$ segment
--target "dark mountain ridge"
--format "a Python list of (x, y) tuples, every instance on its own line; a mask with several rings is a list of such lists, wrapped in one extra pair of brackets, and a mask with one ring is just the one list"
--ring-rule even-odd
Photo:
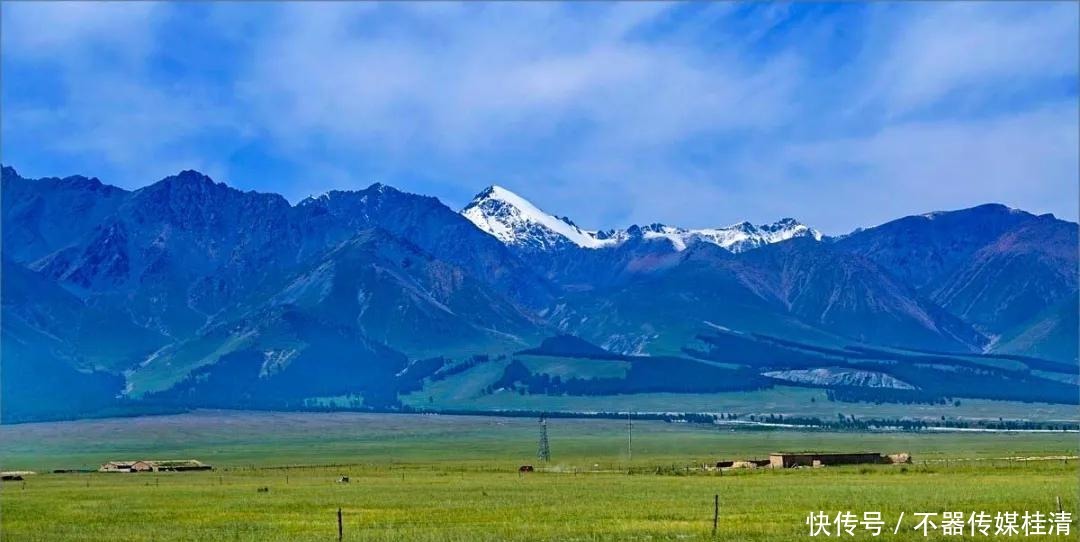
[(1003, 336), (1027, 335), (1033, 340), (1036, 335), (1055, 344), (1031, 344), (1032, 351), (1057, 351), (1061, 359), (1076, 360), (1076, 334), (1027, 333), (1033, 328), (1046, 329), (1057, 325), (1048, 321), (1047, 310), (1076, 300), (1078, 288), (1078, 229), (1076, 223), (1060, 220), (1051, 215), (1037, 215), (995, 204), (963, 210), (908, 217), (855, 233), (836, 242), (840, 249), (873, 260), (948, 312), (970, 324), (995, 343)]

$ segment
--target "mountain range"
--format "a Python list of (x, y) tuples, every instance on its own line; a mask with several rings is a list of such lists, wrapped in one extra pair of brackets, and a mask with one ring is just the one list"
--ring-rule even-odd
[[(401, 397), (453, 374), (501, 364), (482, 394), (513, 388), (523, 393), (623, 393), (643, 390), (639, 377), (662, 389), (726, 391), (737, 381), (754, 390), (852, 362), (850, 353), (872, 349), (874, 370), (847, 367), (821, 386), (877, 388), (883, 382), (917, 400), (947, 395), (999, 398), (1007, 383), (1024, 391), (1020, 400), (1059, 400), (1077, 385), (1066, 377), (1077, 368), (1077, 224), (996, 204), (902, 218), (833, 238), (788, 217), (771, 224), (692, 229), (658, 223), (596, 232), (546, 212), (504, 187), (487, 187), (459, 213), (431, 198), (376, 184), (359, 191), (335, 191), (292, 204), (279, 195), (237, 190), (195, 171), (184, 171), (137, 190), (125, 190), (88, 177), (28, 179), (6, 166), (2, 171), (2, 411), (4, 421), (75, 417), (122, 408), (162, 405), (270, 408), (304, 407), (344, 398), (352, 408), (399, 408)], [(553, 381), (551, 374), (529, 372), (556, 337), (574, 337), (578, 354), (550, 351), (549, 356), (575, 359), (584, 372)], [(916, 383), (944, 364), (972, 372), (968, 391)], [(587, 379), (595, 362), (628, 366), (622, 380)], [(721, 361), (736, 368), (718, 369), (719, 344), (736, 344), (745, 357)], [(906, 356), (937, 355), (952, 361), (897, 363), (901, 351)], [(999, 373), (1002, 360), (1022, 364), (1028, 373)], [(811, 352), (824, 356), (794, 367)], [(727, 380), (704, 386), (700, 378)], [(997, 361), (971, 368), (981, 358)]]

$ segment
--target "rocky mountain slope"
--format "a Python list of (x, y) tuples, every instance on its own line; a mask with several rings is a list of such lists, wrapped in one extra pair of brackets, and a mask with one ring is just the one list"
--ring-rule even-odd
[(1069, 311), (1056, 308), (1076, 303), (1078, 284), (1077, 225), (1048, 215), (1038, 216), (1000, 205), (984, 205), (970, 209), (908, 217), (847, 236), (836, 243), (840, 249), (873, 260), (909, 284), (926, 297), (984, 334), (994, 347), (1023, 351), (1015, 346), (1007, 347), (1000, 337), (1026, 336), (1029, 352), (1065, 352), (1054, 357), (1076, 359), (1076, 333), (1062, 335), (1048, 331), (1056, 327), (1055, 320), (1068, 317)]

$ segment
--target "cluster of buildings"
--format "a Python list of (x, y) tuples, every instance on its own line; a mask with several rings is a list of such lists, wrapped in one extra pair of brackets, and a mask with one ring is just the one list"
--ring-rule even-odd
[(754, 468), (759, 467), (782, 468), (815, 467), (866, 464), (904, 464), (911, 463), (911, 455), (906, 453), (890, 454), (873, 453), (869, 452), (845, 453), (793, 452), (771, 453), (767, 459), (757, 459), (726, 461), (717, 462), (715, 468), (719, 469), (728, 468)]
[(193, 471), (205, 471), (212, 470), (212, 466), (193, 459), (186, 460), (144, 460), (122, 461), (110, 461), (101, 465), (97, 472), (120, 472), (124, 473), (141, 472), (170, 472)]

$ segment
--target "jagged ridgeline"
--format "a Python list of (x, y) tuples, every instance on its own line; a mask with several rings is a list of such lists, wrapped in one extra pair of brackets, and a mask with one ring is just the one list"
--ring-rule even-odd
[(1077, 224), (993, 204), (908, 217), (832, 239), (795, 220), (694, 229), (657, 223), (595, 232), (545, 212), (504, 187), (487, 188), (459, 213), (432, 197), (410, 194), (379, 183), (359, 191), (335, 191), (292, 204), (279, 195), (240, 191), (189, 170), (133, 191), (84, 177), (26, 179), (9, 167), (3, 168), (2, 412), (5, 421), (74, 417), (115, 412), (198, 407), (390, 409), (471, 405), (514, 408), (523, 398), (651, 393), (759, 393), (777, 389), (826, 389), (841, 401), (936, 402), (961, 398), (1075, 403), (1077, 395)]

